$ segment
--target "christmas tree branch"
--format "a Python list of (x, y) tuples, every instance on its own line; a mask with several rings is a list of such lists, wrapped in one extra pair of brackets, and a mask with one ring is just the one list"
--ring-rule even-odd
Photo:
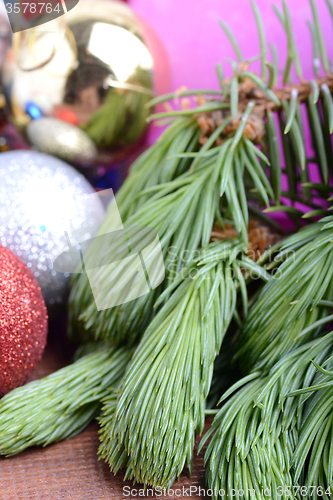
[[(249, 491), (253, 491), (261, 498), (299, 498), (297, 492), (301, 486), (329, 486), (332, 481), (332, 473), (324, 478), (320, 471), (328, 471), (323, 464), (323, 445), (331, 449), (331, 441), (328, 437), (328, 431), (331, 427), (331, 418), (329, 424), (325, 420), (322, 429), (327, 427), (327, 432), (322, 437), (320, 448), (316, 442), (314, 433), (309, 440), (312, 429), (316, 427), (318, 420), (332, 408), (332, 399), (328, 405), (323, 404), (328, 395), (324, 390), (316, 393), (317, 404), (303, 396), (303, 389), (322, 381), (324, 377), (317, 377), (316, 369), (311, 360), (321, 363), (331, 354), (333, 346), (333, 331), (324, 337), (310, 342), (284, 356), (274, 365), (266, 376), (256, 372), (240, 380), (224, 393), (220, 401), (223, 405), (215, 417), (211, 427), (200, 443), (199, 450), (210, 439), (205, 455), (207, 465), (206, 478), (207, 485), (215, 494), (214, 499), (223, 498), (218, 492), (224, 491), (226, 496), (231, 494), (232, 490), (245, 491), (244, 496), (250, 499)], [(305, 469), (309, 451), (313, 445), (307, 479), (300, 477), (300, 471)], [(316, 417), (312, 418), (315, 411)]]
[(42, 379), (30, 383), (9, 393), (0, 402), (0, 454), (10, 456), (18, 453), (31, 446), (40, 445), (46, 446), (51, 443), (75, 436), (80, 432), (98, 415), (103, 397), (109, 394), (111, 386), (116, 388), (122, 378), (131, 356), (131, 351), (123, 348), (108, 347), (88, 355), (68, 366)]
[[(214, 243), (201, 251), (199, 256), (185, 270), (185, 274), (178, 277), (164, 293), (168, 299), (144, 334), (122, 383), (116, 408), (106, 406), (101, 421), (102, 427), (100, 452), (115, 473), (122, 466), (127, 465), (126, 477), (155, 486), (168, 487), (181, 472), (186, 462), (191, 472), (194, 442), (196, 430), (202, 431), (205, 417), (205, 402), (210, 389), (214, 361), (232, 317), (236, 314), (237, 292), (239, 287), (245, 317), (247, 313), (247, 295), (244, 271), (264, 279), (270, 279), (266, 272), (243, 254), (243, 246), (236, 240)], [(159, 300), (163, 304), (163, 294)]]
[(257, 301), (250, 311), (239, 339), (239, 348), (237, 356), (245, 373), (259, 369), (265, 370), (270, 367), (284, 354), (305, 342), (314, 332), (310, 330), (305, 333), (305, 328), (320, 319), (330, 314), (330, 308), (319, 305), (321, 300), (333, 300), (333, 262), (332, 233), (333, 216), (328, 216), (321, 221), (308, 226), (283, 242), (282, 248), (275, 258), (276, 262), (281, 263), (273, 280), (266, 284), (262, 290)]

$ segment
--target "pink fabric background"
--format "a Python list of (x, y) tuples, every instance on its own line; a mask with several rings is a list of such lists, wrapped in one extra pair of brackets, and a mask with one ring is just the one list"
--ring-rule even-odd
[[(222, 62), (226, 73), (230, 75), (230, 64), (225, 60), (229, 57), (234, 58), (234, 52), (218, 23), (219, 18), (224, 20), (237, 36), (245, 57), (252, 57), (259, 54), (259, 46), (254, 17), (249, 0), (129, 0), (129, 4), (134, 10), (138, 14), (151, 24), (161, 39), (168, 54), (171, 66), (172, 78), (172, 88), (176, 89), (183, 85), (192, 88), (218, 88), (214, 67), (217, 62)], [(309, 0), (288, 0), (296, 40), (304, 70), (305, 77), (312, 77), (312, 46), (309, 29), (305, 21), (312, 20)], [(282, 0), (257, 0), (257, 4), (260, 10), (265, 26), (267, 40), (274, 43), (278, 46), (281, 60), (280, 66), (282, 69), (286, 51), (286, 38), (280, 22), (272, 9), (272, 3), (282, 9)], [(326, 44), (330, 48), (328, 56), (333, 60), (333, 24), (325, 0), (316, 0)]]

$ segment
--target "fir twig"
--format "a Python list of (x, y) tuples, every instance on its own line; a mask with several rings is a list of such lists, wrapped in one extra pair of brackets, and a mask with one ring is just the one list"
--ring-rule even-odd
[[(202, 250), (197, 265), (193, 262), (187, 269), (184, 277), (180, 276), (165, 293), (169, 299), (145, 332), (121, 387), (116, 409), (112, 405), (110, 415), (107, 407), (101, 421), (103, 428), (101, 432), (102, 445), (100, 451), (115, 473), (125, 461), (127, 468), (126, 477), (155, 486), (168, 487), (181, 472), (186, 462), (191, 472), (195, 430), (203, 431), (205, 412), (205, 402), (211, 386), (213, 364), (236, 308), (237, 287), (240, 288), (245, 315), (247, 306), (247, 292), (242, 267), (268, 280), (264, 271), (242, 255), (242, 247), (236, 240), (223, 243), (214, 243)], [(127, 454), (127, 460), (122, 451), (120, 460), (117, 450), (124, 450)], [(196, 273), (197, 279), (191, 279)], [(158, 301), (163, 301), (163, 295)]]
[(87, 355), (74, 363), (42, 379), (30, 383), (7, 394), (0, 402), (0, 454), (10, 456), (18, 453), (31, 446), (40, 445), (46, 446), (51, 443), (72, 437), (81, 432), (97, 415), (101, 405), (101, 399), (109, 393), (111, 387), (116, 388), (122, 378), (131, 356), (131, 351), (124, 348), (103, 348), (92, 354)]
[(316, 305), (322, 300), (332, 300), (333, 288), (333, 263), (332, 230), (329, 226), (333, 219), (329, 216), (321, 222), (310, 225), (286, 240), (280, 252), (274, 259), (278, 262), (282, 262), (274, 279), (265, 285), (256, 303), (251, 310), (240, 338), (241, 348), (236, 356), (242, 360), (242, 368), (247, 372), (272, 366), (282, 355), (306, 341), (308, 337), (299, 339), (299, 332), (319, 319), (329, 315), (329, 308)]
[[(332, 350), (333, 344), (333, 332), (320, 339), (312, 341), (280, 359), (265, 377), (256, 372), (240, 380), (227, 391), (219, 401), (223, 404), (214, 419), (213, 424), (200, 443), (199, 451), (207, 440), (212, 436), (205, 455), (205, 462), (208, 463), (206, 475), (207, 486), (214, 492), (214, 498), (223, 498), (219, 492), (224, 491), (226, 496), (232, 494), (232, 490), (244, 490), (249, 499), (251, 490), (259, 494), (265, 490), (265, 494), (258, 497), (273, 499), (279, 497), (296, 499), (298, 486), (303, 485), (320, 485), (318, 461), (323, 456), (320, 449), (313, 449), (313, 455), (310, 464), (309, 479), (304, 483), (300, 477), (300, 470), (305, 467), (306, 459), (314, 437), (309, 440), (310, 431), (325, 414), (321, 409), (325, 406), (326, 414), (332, 407), (332, 399), (329, 405), (324, 404), (326, 393), (323, 392), (321, 399), (316, 401), (317, 415), (313, 418), (314, 405), (303, 397), (303, 388), (317, 382), (321, 383), (325, 377), (316, 378), (316, 369), (311, 360), (322, 363)], [(289, 495), (287, 489), (285, 497), (284, 490), (289, 486), (291, 487)], [(317, 472), (317, 478), (312, 475), (311, 470)], [(329, 482), (321, 484), (330, 485), (332, 480), (328, 478)], [(309, 390), (316, 391), (317, 384)]]

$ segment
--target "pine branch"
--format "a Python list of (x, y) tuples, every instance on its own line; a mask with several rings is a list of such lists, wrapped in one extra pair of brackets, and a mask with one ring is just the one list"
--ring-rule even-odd
[(245, 373), (259, 369), (268, 369), (284, 354), (305, 342), (315, 332), (305, 329), (330, 313), (330, 307), (321, 306), (319, 301), (326, 300), (331, 301), (333, 297), (333, 259), (332, 234), (333, 216), (328, 216), (318, 223), (313, 224), (303, 229), (285, 241), (281, 250), (274, 260), (278, 263), (282, 263), (278, 268), (274, 279), (265, 285), (257, 301), (251, 309), (240, 336), (237, 356)]
[[(229, 88), (227, 95), (216, 93), (222, 98), (199, 102), (198, 108), (160, 113), (154, 117), (177, 117), (159, 142), (138, 160), (118, 197), (119, 208), (127, 224), (140, 224), (153, 227), (158, 230), (166, 259), (168, 246), (177, 247), (176, 267), (179, 272), (179, 258), (185, 251), (190, 256), (199, 246), (207, 244), (216, 213), (220, 212), (231, 218), (242, 241), (247, 242), (248, 204), (253, 199), (257, 205), (264, 203), (271, 211), (284, 211), (300, 227), (302, 212), (281, 202), (281, 180), (284, 170), (278, 146), (278, 136), (273, 111), (278, 111), (283, 140), (284, 158), (289, 184), (288, 193), (283, 193), (294, 203), (299, 202), (313, 206), (311, 188), (305, 186), (309, 183), (309, 165), (314, 160), (307, 157), (300, 104), (307, 101), (307, 111), (316, 157), (324, 183), (328, 182), (329, 170), (333, 173), (333, 155), (331, 137), (333, 119), (332, 76), (327, 77), (273, 91), (253, 73), (247, 70), (247, 64), (242, 61), (239, 67), (234, 64), (234, 76), (230, 85), (225, 81), (225, 88)], [(154, 315), (153, 305), (163, 287), (154, 293), (106, 312), (97, 312), (87, 278), (83, 275), (75, 280), (70, 299), (70, 335), (82, 341), (107, 336), (120, 343), (125, 338), (134, 341), (141, 335)], [(286, 6), (283, 21), (286, 28), (293, 61), (300, 71), (288, 10)], [(112, 217), (107, 215), (101, 231), (105, 233), (112, 230)], [(271, 162), (270, 183), (266, 175), (268, 161), (263, 151), (269, 152)], [(107, 276), (101, 272), (99, 281), (102, 288), (107, 281)], [(203, 91), (199, 94), (214, 95), (211, 90)], [(193, 238), (189, 236), (190, 227), (194, 227)], [(165, 204), (170, 204), (174, 210), (168, 210)], [(254, 145), (262, 144), (262, 151)], [(204, 143), (199, 152), (199, 142)], [(179, 114), (189, 116), (180, 119)], [(206, 206), (206, 215), (201, 208)], [(175, 218), (178, 228), (173, 224)], [(185, 212), (191, 206), (190, 213)]]
[[(191, 472), (195, 430), (203, 431), (205, 403), (210, 388), (214, 361), (231, 320), (236, 311), (237, 288), (239, 287), (245, 316), (247, 309), (247, 296), (245, 280), (241, 269), (245, 269), (265, 279), (270, 279), (261, 268), (241, 254), (243, 246), (234, 240), (222, 243), (214, 243), (202, 251), (199, 258), (188, 266), (185, 273), (180, 275), (164, 293), (169, 298), (147, 329), (135, 353), (134, 357), (122, 383), (116, 409), (111, 404), (110, 413), (107, 406), (102, 417), (101, 446), (100, 451), (114, 472), (126, 463), (127, 469), (126, 476), (142, 483), (165, 487), (169, 486), (180, 474), (186, 462)], [(163, 294), (158, 301), (164, 299)]]
[[(245, 193), (242, 187), (242, 177), (246, 174), (267, 206), (273, 193), (263, 168), (258, 159), (256, 149), (244, 135), (248, 118), (251, 112), (250, 105), (241, 126), (233, 139), (228, 139), (218, 151), (212, 149), (209, 156), (197, 154), (193, 157), (190, 170), (176, 179), (144, 191), (143, 195), (150, 193), (150, 199), (140, 207), (127, 221), (126, 225), (133, 226), (150, 227), (156, 229), (160, 239), (166, 265), (167, 284), (169, 284), (174, 272), (178, 273), (199, 247), (209, 243), (214, 222), (221, 198), (227, 202), (240, 239), (247, 244), (248, 207)], [(97, 310), (92, 297), (80, 317), (87, 330), (91, 329), (95, 338), (106, 338), (110, 341), (122, 342), (123, 340), (135, 342), (147, 326), (154, 315), (153, 306), (160, 292), (158, 290), (137, 300), (101, 312)], [(82, 308), (82, 301), (79, 297), (88, 290), (87, 278), (80, 278), (72, 289), (71, 300), (75, 309)], [(99, 276), (100, 290), (105, 289), (104, 295), (107, 297), (109, 286), (108, 272), (102, 269)], [(111, 250), (115, 252), (114, 246), (109, 252), (112, 260)], [(130, 268), (126, 272), (130, 278)], [(121, 277), (126, 282), (126, 275)], [(258, 153), (264, 158), (264, 153)], [(174, 249), (171, 256), (170, 249)]]
[[(123, 223), (132, 215), (136, 213), (139, 208), (149, 198), (149, 194), (143, 195), (141, 191), (169, 181), (187, 171), (192, 160), (185, 158), (178, 158), (173, 155), (182, 152), (191, 152), (199, 150), (199, 143), (200, 129), (196, 121), (187, 118), (178, 120), (163, 133), (160, 140), (138, 158), (131, 168), (130, 174), (125, 181), (117, 196), (117, 205), (121, 214)], [(69, 335), (72, 339), (85, 342), (90, 340), (93, 335), (86, 333), (84, 323), (79, 319), (81, 314), (94, 300), (86, 273), (81, 275), (74, 275), (69, 303)], [(114, 228), (114, 214), (111, 207), (104, 220), (99, 234), (106, 234), (119, 228)], [(166, 168), (161, 168), (162, 164)]]
[[(224, 490), (226, 495), (231, 494), (231, 490), (244, 490), (246, 496), (250, 497), (249, 490), (253, 490), (262, 498), (284, 498), (283, 492), (286, 487), (291, 486), (291, 495), (286, 494), (285, 498), (299, 498), (295, 493), (297, 486), (315, 484), (330, 485), (330, 482), (318, 483), (318, 477), (309, 476), (313, 483), (303, 482), (295, 467), (300, 463), (300, 470), (305, 467), (308, 450), (315, 438), (305, 445), (306, 438), (309, 434), (309, 428), (302, 423), (310, 420), (314, 428), (318, 420), (310, 415), (315, 406), (303, 396), (302, 388), (322, 380), (316, 376), (316, 369), (311, 360), (322, 363), (333, 350), (333, 331), (324, 337), (307, 344), (282, 357), (266, 376), (256, 372), (240, 380), (223, 395), (220, 401), (223, 405), (215, 417), (212, 426), (201, 441), (199, 450), (212, 436), (205, 454), (205, 461), (208, 465), (206, 473), (207, 486), (216, 492)], [(321, 450), (313, 447), (312, 463), (317, 465)], [(322, 406), (317, 405), (319, 415), (324, 413), (319, 410)], [(332, 442), (326, 442), (329, 447)], [(220, 498), (217, 493), (214, 498)]]
[[(316, 58), (321, 57), (326, 76), (319, 78), (319, 66), (315, 65), (317, 79), (304, 83), (289, 11), (285, 1), (280, 16), (288, 40), (288, 57), (284, 70), (285, 86), (275, 88), (278, 72), (277, 54), (272, 65), (266, 63), (266, 47), (263, 28), (258, 10), (253, 2), (261, 45), (262, 80), (249, 69), (251, 61), (244, 61), (236, 39), (229, 29), (223, 25), (240, 61), (232, 62), (233, 77), (224, 81), (221, 65), (217, 69), (221, 91), (199, 90), (195, 108), (172, 109), (153, 115), (149, 119), (168, 119), (171, 124), (162, 139), (139, 159), (118, 198), (120, 209), (126, 223), (155, 227), (160, 237), (167, 270), (167, 280), (160, 289), (131, 303), (98, 313), (85, 277), (80, 277), (73, 288), (71, 301), (74, 319), (80, 317), (85, 333), (79, 332), (80, 339), (100, 338), (120, 342), (134, 342), (144, 334), (122, 385), (118, 401), (112, 393), (106, 401), (101, 423), (101, 453), (114, 471), (127, 466), (126, 476), (147, 484), (168, 485), (179, 475), (185, 463), (191, 464), (195, 429), (203, 427), (204, 403), (210, 387), (213, 362), (231, 317), (241, 323), (235, 307), (236, 288), (241, 292), (246, 317), (247, 292), (242, 270), (249, 262), (230, 259), (235, 273), (231, 281), (219, 282), (214, 251), (210, 268), (207, 260), (191, 267), (191, 257), (209, 242), (214, 223), (217, 219), (223, 229), (229, 221), (235, 226), (242, 249), (246, 253), (249, 203), (258, 214), (264, 204), (268, 212), (284, 211), (300, 227), (303, 214), (295, 204), (299, 202), (311, 207), (308, 218), (327, 215), (311, 196), (327, 199), (329, 178), (333, 173), (333, 153), (331, 139), (333, 116), (333, 79), (328, 70), (326, 53), (315, 4), (310, 0), (315, 21), (311, 25)], [(239, 406), (227, 415), (231, 422), (230, 433), (222, 448), (215, 447), (210, 458), (209, 484), (233, 484), (237, 490), (246, 476), (255, 486), (276, 485), (300, 480), (291, 473), (292, 456), (297, 442), (301, 416), (296, 416), (296, 406), (287, 401), (288, 412), (282, 417), (277, 394), (294, 365), (287, 369), (261, 402), (253, 410), (253, 398), (265, 380), (269, 387), (270, 380), (264, 378), (282, 357), (284, 361), (309, 339), (320, 335), (331, 308), (333, 289), (332, 218), (326, 217), (321, 222), (307, 227), (288, 240), (278, 254), (280, 279), (271, 280), (263, 289), (251, 308), (240, 339), (238, 357), (245, 373), (260, 369), (261, 373), (236, 395)], [(199, 269), (202, 264), (210, 280), (197, 286), (177, 278), (184, 268)], [(302, 116), (304, 108), (310, 125), (315, 158), (308, 158)], [(310, 183), (309, 166), (312, 162), (317, 164), (323, 180), (319, 188)], [(290, 70), (293, 64), (301, 83), (291, 85)], [(154, 103), (181, 98), (182, 92), (156, 99)], [(224, 306), (231, 313), (224, 325), (218, 311)], [(281, 178), (287, 172), (289, 187), (287, 192), (281, 192)], [(277, 118), (282, 132), (283, 156), (278, 147)], [(112, 222), (107, 215), (102, 232), (112, 231)], [(108, 280), (108, 274), (100, 272), (101, 288)], [(285, 435), (277, 423), (279, 418), (290, 434)], [(234, 475), (235, 470), (242, 470), (244, 476)], [(292, 201), (292, 207), (285, 203), (285, 196)], [(251, 420), (251, 428), (241, 425)], [(266, 65), (270, 73), (266, 84)], [(224, 269), (224, 259), (218, 264)]]
[(0, 454), (10, 456), (18, 453), (31, 446), (40, 445), (46, 446), (51, 443), (72, 437), (79, 433), (98, 415), (102, 400), (109, 392), (111, 387), (116, 388), (122, 378), (131, 356), (131, 351), (124, 348), (117, 349), (113, 347), (108, 347), (86, 356), (72, 364), (42, 379), (30, 383), (9, 393), (0, 402)]
[[(320, 361), (312, 359), (312, 362), (317, 370), (319, 375), (312, 381), (311, 385), (292, 392), (291, 396), (311, 396), (306, 401), (305, 408), (303, 412), (299, 435), (299, 439), (296, 446), (293, 459), (293, 474), (295, 478), (299, 478), (305, 486), (314, 486), (317, 492), (323, 487), (323, 495), (318, 494), (326, 499), (330, 498), (330, 494), (327, 494), (327, 487), (332, 486), (333, 480), (333, 472), (331, 459), (333, 451), (332, 446), (332, 425), (333, 393), (332, 372), (328, 371), (332, 366), (332, 347), (326, 357)], [(325, 368), (321, 368), (317, 363), (322, 363)]]
[[(295, 85), (278, 89), (272, 92), (270, 82), (268, 86), (253, 73), (247, 70), (245, 63), (241, 62), (238, 67), (236, 63), (232, 63), (234, 75), (231, 80), (224, 82), (224, 88), (230, 88), (229, 92), (219, 99), (215, 98), (205, 104), (191, 110), (192, 115), (198, 116), (198, 121), (204, 130), (211, 130), (215, 133), (212, 122), (216, 121), (216, 126), (221, 121), (231, 120), (225, 130), (226, 134), (224, 140), (237, 135), (242, 130), (254, 143), (265, 144), (265, 149), (269, 150), (272, 165), (271, 174), (271, 182), (274, 187), (274, 195), (270, 194), (270, 202), (279, 201), (279, 186), (283, 170), (281, 158), (278, 151), (278, 140), (275, 128), (273, 113), (277, 112), (279, 116), (281, 129), (283, 136), (284, 158), (287, 170), (289, 185), (289, 190), (294, 200), (299, 192), (299, 177), (303, 185), (309, 181), (308, 165), (314, 162), (318, 163), (324, 184), (328, 182), (328, 168), (333, 173), (333, 155), (331, 137), (333, 114), (333, 101), (331, 94), (333, 87), (333, 81), (330, 75), (307, 82), (302, 81), (299, 85)], [(316, 159), (306, 158), (306, 152), (302, 113), (302, 103), (306, 104), (308, 119), (311, 129), (313, 146), (316, 152)], [(291, 54), (301, 76), (301, 70), (291, 28), (289, 24), (290, 48)], [(303, 187), (300, 202), (306, 204), (311, 203), (311, 190)], [(302, 215), (285, 205), (284, 211), (299, 225), (299, 221), (294, 217)], [(216, 112), (209, 112), (207, 105), (222, 110), (219, 121), (214, 117)], [(251, 106), (251, 117), (247, 116), (249, 106)], [(239, 114), (243, 114), (242, 120), (237, 119)], [(265, 123), (267, 119), (268, 123), (265, 136)], [(250, 200), (250, 194), (247, 188), (246, 195)], [(242, 126), (247, 119), (246, 129)], [(204, 139), (210, 139), (209, 133)], [(277, 142), (273, 150), (273, 141)], [(223, 112), (222, 106), (227, 107)], [(229, 104), (231, 110), (227, 110)], [(221, 138), (223, 142), (223, 133)]]

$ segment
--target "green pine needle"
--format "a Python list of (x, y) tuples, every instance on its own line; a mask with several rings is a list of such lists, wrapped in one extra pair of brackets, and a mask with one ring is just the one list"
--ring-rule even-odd
[(8, 456), (14, 455), (29, 447), (39, 445), (45, 446), (51, 443), (72, 437), (81, 432), (98, 414), (101, 406), (101, 399), (109, 393), (111, 387), (117, 387), (124, 373), (132, 354), (130, 350), (123, 348), (108, 347), (88, 355), (68, 366), (42, 379), (30, 383), (11, 392), (0, 400), (0, 454)]
[(261, 78), (265, 83), (266, 77), (266, 62), (267, 56), (266, 58), (267, 49), (265, 33), (264, 27), (260, 11), (255, 1), (256, 0), (250, 0), (253, 11), (255, 16), (259, 37), (260, 46), (261, 60)]
[(319, 16), (315, 1), (316, 0), (310, 0), (310, 3), (314, 20), (314, 24), (316, 36), (318, 41), (320, 55), (321, 57), (324, 70), (326, 73), (330, 73), (330, 71), (325, 44), (322, 33), (323, 33), (319, 18)]
[[(104, 411), (101, 422), (102, 426), (101, 437), (102, 443), (100, 451), (115, 473), (119, 468), (121, 450), (121, 461), (127, 465), (126, 477), (154, 486), (169, 487), (182, 471), (186, 462), (191, 472), (195, 432), (203, 430), (205, 414), (205, 402), (210, 389), (214, 361), (219, 350), (226, 331), (235, 312), (237, 300), (237, 288), (240, 288), (243, 306), (246, 316), (247, 298), (245, 279), (240, 269), (244, 268), (266, 279), (270, 278), (261, 268), (242, 254), (243, 247), (236, 240), (223, 243), (215, 243), (202, 250), (200, 257), (187, 268), (185, 275), (180, 276), (169, 290), (164, 291), (170, 297), (146, 330), (122, 383), (116, 409), (112, 406), (109, 414), (108, 406)], [(123, 452), (127, 452), (127, 460)]]
[[(326, 418), (321, 429), (325, 429), (328, 412), (332, 411), (333, 397), (328, 405), (324, 403), (327, 390), (322, 390), (320, 397), (316, 394), (316, 407), (311, 399), (303, 396), (303, 387), (313, 392), (319, 383), (326, 382), (329, 376), (317, 376), (316, 369), (311, 360), (321, 363), (331, 354), (333, 347), (333, 331), (324, 337), (306, 344), (281, 358), (265, 377), (257, 372), (240, 380), (225, 393), (220, 401), (223, 405), (216, 415), (211, 427), (202, 440), (199, 449), (210, 439), (205, 455), (205, 461), (207, 465), (206, 478), (207, 486), (216, 492), (224, 490), (226, 495), (230, 495), (232, 490), (245, 490), (247, 497), (251, 498), (250, 490), (255, 490), (255, 494), (262, 498), (299, 498), (296, 487), (304, 485), (331, 485), (332, 476), (327, 477), (328, 481), (320, 483), (320, 468), (317, 463), (322, 460), (322, 448), (313, 447), (308, 475), (309, 479), (304, 482), (299, 473), (305, 467), (310, 448), (315, 439), (316, 433), (309, 437), (321, 417)], [(332, 447), (328, 432), (323, 437), (323, 444)], [(281, 494), (286, 486), (292, 487), (290, 496)], [(223, 498), (217, 493), (214, 498)], [(331, 428), (331, 418), (327, 427)], [(329, 389), (333, 395), (332, 384)], [(266, 489), (266, 494), (260, 495)]]
[(237, 57), (238, 61), (240, 62), (244, 61), (244, 59), (241, 50), (237, 41), (235, 37), (230, 29), (226, 23), (220, 20), (219, 23), (222, 28), (224, 31), (233, 47)]
[(300, 337), (300, 332), (319, 319), (328, 316), (330, 309), (324, 306), (316, 305), (322, 300), (333, 300), (333, 247), (331, 242), (333, 234), (329, 224), (333, 224), (333, 217), (329, 216), (319, 223), (313, 224), (303, 229), (285, 241), (280, 252), (275, 258), (276, 263), (282, 263), (277, 269), (276, 277), (265, 285), (257, 301), (251, 309), (239, 341), (241, 346), (237, 356), (241, 361), (242, 369), (246, 372), (253, 370), (269, 368), (284, 354), (305, 342), (312, 331)]
[[(159, 184), (142, 191), (141, 195), (145, 198), (149, 193), (150, 197), (146, 202), (138, 206), (135, 213), (126, 218), (126, 226), (133, 226), (137, 225), (157, 229), (164, 255), (167, 280), (168, 284), (174, 271), (178, 272), (186, 263), (181, 255), (186, 251), (188, 261), (200, 245), (204, 246), (209, 243), (216, 213), (223, 198), (228, 203), (235, 226), (241, 240), (247, 244), (248, 207), (243, 188), (243, 178), (247, 174), (265, 204), (269, 206), (269, 198), (274, 196), (265, 172), (257, 156), (269, 163), (264, 154), (249, 145), (250, 141), (245, 138), (246, 149), (243, 144), (244, 129), (252, 107), (251, 102), (244, 114), (241, 125), (234, 138), (227, 139), (220, 148), (207, 149), (213, 145), (213, 140), (208, 140), (209, 145), (203, 147), (204, 152), (210, 152), (209, 157), (199, 153), (192, 158), (167, 157), (167, 162), (189, 161), (189, 170), (171, 181)], [(89, 282), (83, 274), (74, 284), (71, 294), (70, 305), (73, 317), (77, 314), (88, 332), (80, 338), (86, 342), (90, 338), (106, 338), (110, 341), (121, 342), (125, 339), (134, 342), (143, 332), (154, 315), (153, 305), (160, 291), (155, 291), (132, 302), (103, 311), (97, 311), (91, 292), (89, 297)], [(107, 296), (109, 284), (107, 271), (102, 269), (99, 277), (100, 289)], [(222, 135), (229, 119), (218, 128)], [(108, 214), (101, 231), (107, 232)], [(242, 177), (234, 175), (238, 168)], [(168, 168), (164, 163), (159, 169)], [(169, 248), (175, 249), (171, 256)], [(120, 277), (126, 281), (126, 275)], [(123, 204), (121, 197), (120, 209)], [(185, 128), (189, 124), (184, 122)]]

